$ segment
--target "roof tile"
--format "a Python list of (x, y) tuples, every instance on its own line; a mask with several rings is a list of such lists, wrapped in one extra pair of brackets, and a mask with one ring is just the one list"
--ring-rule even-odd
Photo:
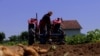
[(61, 25), (62, 29), (81, 29), (82, 28), (80, 24), (79, 24), (77, 20), (64, 20)]

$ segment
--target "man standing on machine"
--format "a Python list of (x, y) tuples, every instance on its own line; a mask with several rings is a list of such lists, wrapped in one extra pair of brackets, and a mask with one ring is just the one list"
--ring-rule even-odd
[[(50, 34), (51, 24), (50, 16), (53, 14), (52, 11), (49, 11), (48, 13), (44, 15), (42, 19), (40, 21), (40, 34), (45, 34), (43, 35), (47, 34), (47, 36), (51, 35)], [(45, 44), (46, 43), (48, 39), (47, 40), (48, 37), (43, 36), (40, 38), (40, 43)]]

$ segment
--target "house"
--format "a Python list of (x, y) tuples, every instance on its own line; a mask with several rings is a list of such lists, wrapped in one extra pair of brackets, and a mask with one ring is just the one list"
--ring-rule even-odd
[(80, 34), (81, 32), (82, 27), (81, 26), (78, 22), (77, 20), (64, 20), (61, 24), (61, 28), (63, 29), (65, 34), (68, 36), (77, 35), (75, 34)]

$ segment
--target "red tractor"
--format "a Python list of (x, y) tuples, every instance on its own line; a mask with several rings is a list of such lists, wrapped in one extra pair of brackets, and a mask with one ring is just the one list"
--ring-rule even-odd
[(64, 37), (65, 35), (62, 29), (61, 30), (61, 25), (62, 19), (61, 18), (57, 18), (57, 19), (52, 21), (50, 32), (49, 36), (47, 33), (47, 29), (44, 27), (45, 28), (41, 27), (44, 25), (40, 23), (44, 23), (45, 22), (41, 22), (41, 19), (38, 25), (38, 20), (34, 18), (30, 18), (32, 19), (29, 19), (28, 24), (28, 34), (29, 32), (28, 36), (29, 34), (28, 44), (31, 45), (37, 41), (39, 41), (39, 43), (44, 44), (49, 43), (50, 44), (54, 43), (59, 44), (64, 44)]

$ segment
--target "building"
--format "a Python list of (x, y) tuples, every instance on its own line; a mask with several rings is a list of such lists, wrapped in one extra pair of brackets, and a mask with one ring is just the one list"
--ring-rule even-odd
[(61, 24), (61, 28), (63, 29), (65, 34), (68, 36), (77, 35), (75, 34), (80, 34), (81, 32), (82, 27), (81, 26), (78, 22), (77, 20), (64, 20)]

